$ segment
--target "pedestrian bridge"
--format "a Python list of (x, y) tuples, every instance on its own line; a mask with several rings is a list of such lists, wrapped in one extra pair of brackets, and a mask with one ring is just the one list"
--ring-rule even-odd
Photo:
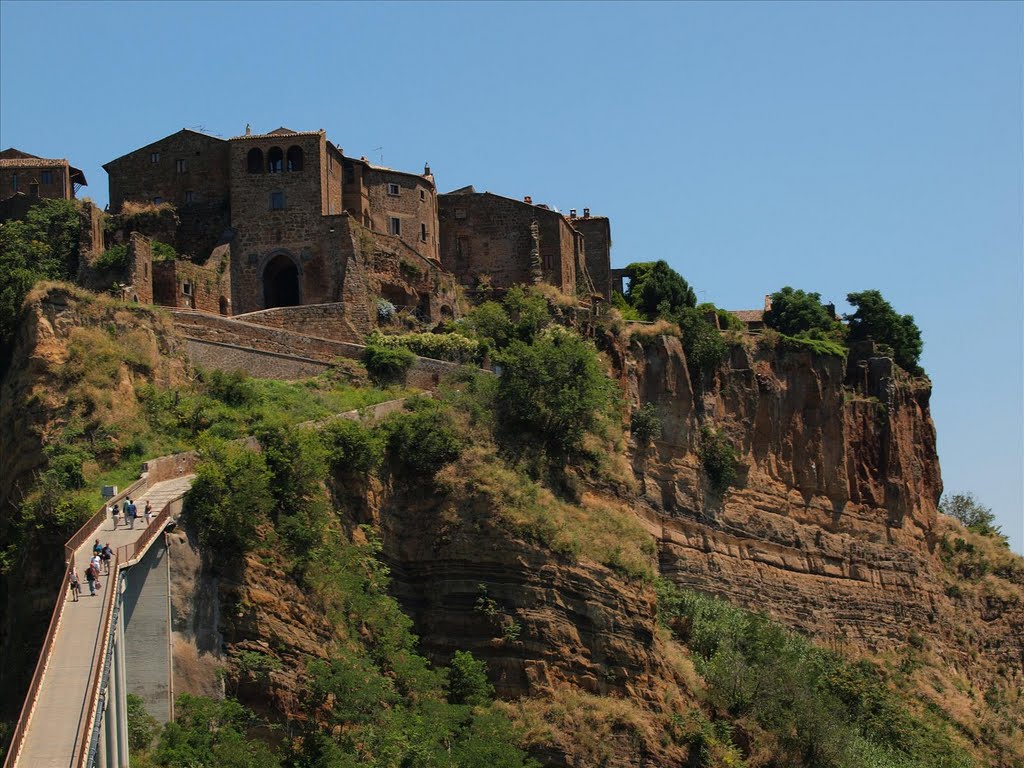
[[(172, 718), (169, 581), (162, 533), (181, 511), (182, 498), (193, 481), (194, 454), (181, 454), (148, 461), (141, 479), (114, 500), (130, 496), (138, 503), (139, 517), (130, 529), (122, 519), (116, 530), (104, 507), (64, 545), (68, 566), (57, 592), (51, 621), (5, 763), (5, 768), (125, 768), (129, 765), (126, 697), (129, 689), (145, 689), (147, 708), (165, 721)], [(109, 575), (101, 576), (101, 589), (91, 597), (84, 576), (96, 538), (114, 548)], [(83, 592), (78, 602), (72, 602), (67, 580), (72, 566), (76, 566)], [(142, 513), (146, 500), (151, 501), (155, 516), (148, 526)]]

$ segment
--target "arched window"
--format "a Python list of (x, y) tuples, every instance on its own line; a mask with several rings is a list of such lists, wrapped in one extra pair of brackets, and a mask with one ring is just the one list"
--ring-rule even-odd
[(283, 151), (278, 147), (272, 147), (267, 154), (267, 168), (269, 173), (279, 173), (283, 171), (283, 162), (284, 158)]
[(287, 152), (287, 170), (291, 172), (303, 171), (303, 154), (302, 149), (298, 146), (291, 146)]
[(263, 155), (262, 150), (256, 148), (249, 150), (247, 157), (247, 169), (249, 173), (262, 173), (263, 167)]

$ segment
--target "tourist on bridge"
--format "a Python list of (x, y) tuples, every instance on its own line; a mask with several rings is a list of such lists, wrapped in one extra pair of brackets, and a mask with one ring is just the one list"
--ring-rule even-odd
[(99, 586), (98, 581), (98, 574), (91, 562), (85, 572), (86, 579), (87, 579), (90, 591), (90, 596), (95, 596), (97, 587)]
[(69, 587), (73, 601), (78, 602), (81, 591), (80, 582), (77, 573), (77, 569), (73, 566), (72, 566), (69, 577)]
[(113, 551), (108, 541), (104, 546), (101, 552), (100, 557), (103, 567), (104, 574), (109, 574), (110, 570), (110, 563), (113, 553)]
[(144, 514), (147, 528), (149, 526), (152, 520), (152, 507), (151, 500), (147, 499), (144, 511)]
[(128, 501), (126, 517), (126, 522), (130, 524), (130, 528), (133, 529), (137, 515), (137, 507), (134, 501), (129, 498)]
[(111, 505), (110, 510), (113, 522), (113, 529), (116, 530), (117, 528), (120, 511), (118, 504), (116, 502)]
[(93, 555), (96, 556), (100, 555), (102, 553), (103, 547), (100, 543), (100, 540), (97, 538), (95, 541), (93, 548)]

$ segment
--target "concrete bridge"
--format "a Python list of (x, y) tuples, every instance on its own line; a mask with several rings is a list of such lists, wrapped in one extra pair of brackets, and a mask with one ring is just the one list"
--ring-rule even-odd
[[(181, 454), (147, 462), (142, 478), (115, 499), (131, 496), (137, 503), (140, 515), (133, 528), (126, 528), (123, 519), (117, 529), (105, 509), (96, 513), (66, 544), (67, 569), (57, 594), (53, 616), (5, 763), (5, 768), (124, 768), (128, 767), (127, 692), (140, 693), (148, 712), (164, 723), (173, 718), (173, 697), (171, 669), (169, 579), (163, 531), (180, 513), (183, 496), (193, 481), (194, 454)], [(84, 574), (96, 539), (114, 548), (109, 574), (101, 577), (102, 588), (91, 597)], [(74, 603), (67, 585), (70, 568), (76, 567), (83, 595)], [(147, 500), (151, 501), (155, 516), (148, 526), (141, 514)]]

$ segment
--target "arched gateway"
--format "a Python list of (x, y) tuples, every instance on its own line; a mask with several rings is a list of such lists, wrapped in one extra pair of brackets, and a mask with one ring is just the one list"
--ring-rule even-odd
[(280, 252), (269, 261), (264, 268), (262, 277), (264, 298), (264, 308), (270, 308), (284, 306), (295, 306), (301, 303), (299, 284), (299, 274), (297, 265), (290, 257)]

